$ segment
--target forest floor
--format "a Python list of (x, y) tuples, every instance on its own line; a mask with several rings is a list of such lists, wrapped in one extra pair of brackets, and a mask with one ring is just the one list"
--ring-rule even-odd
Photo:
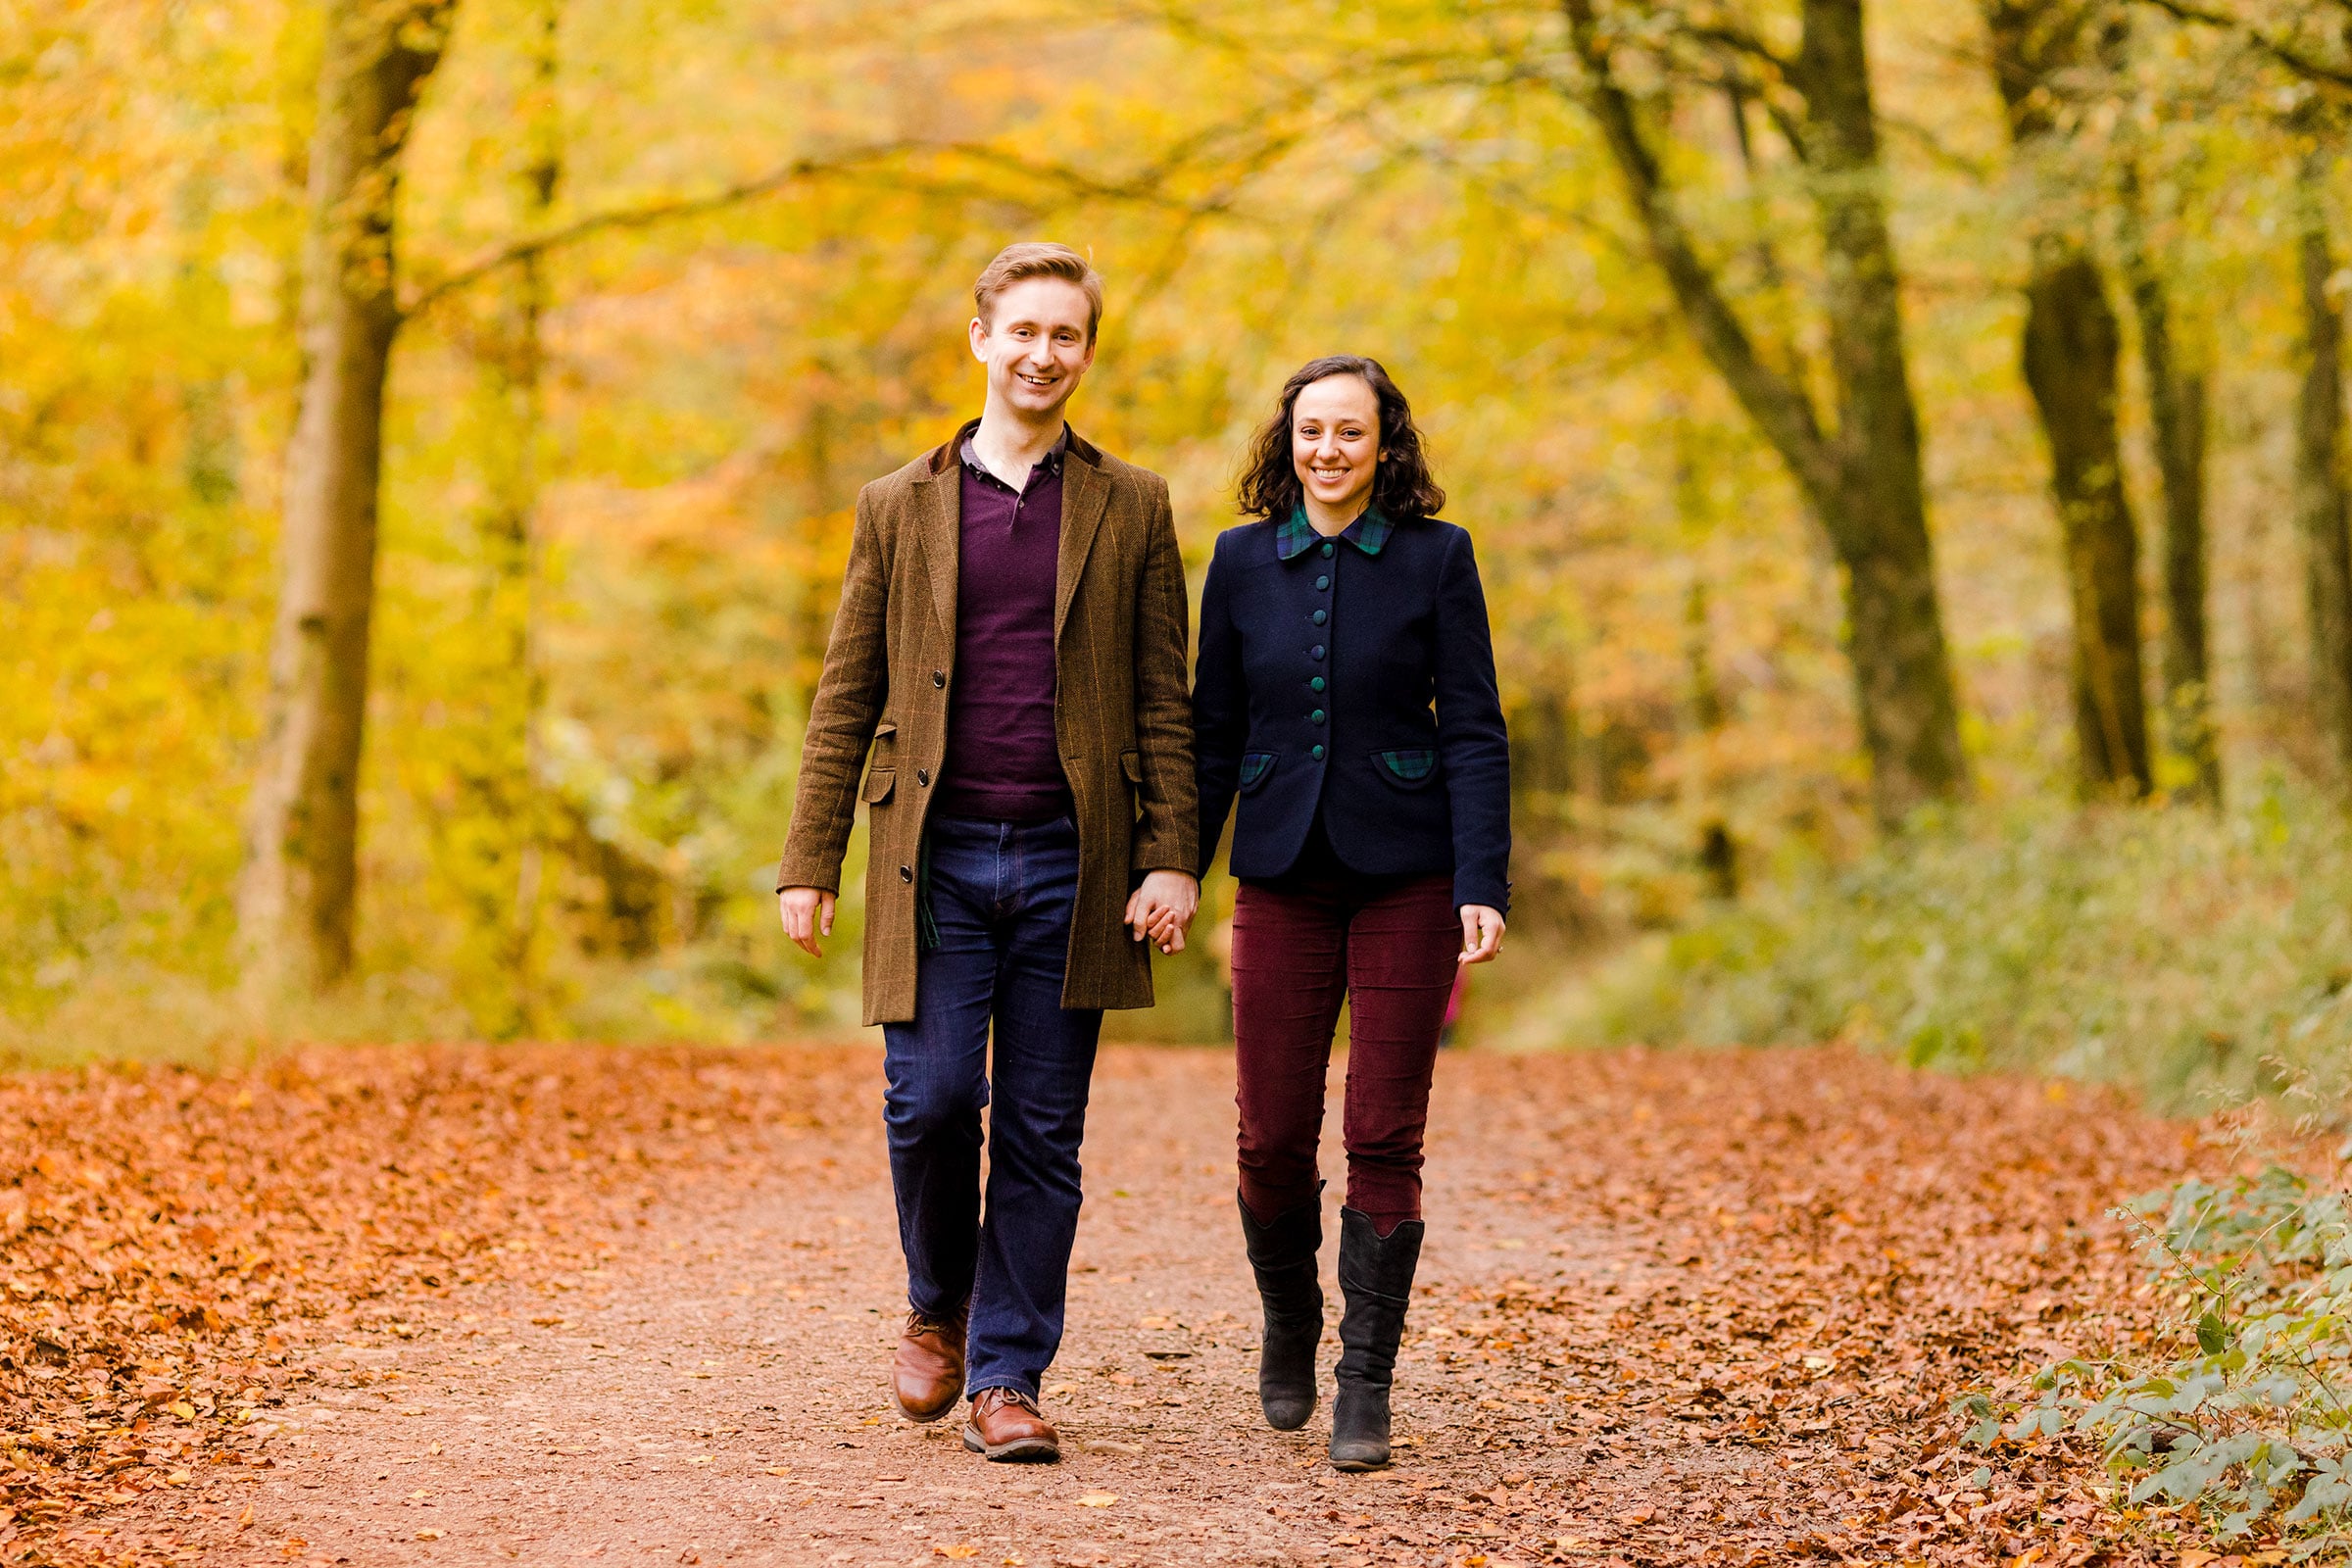
[(1043, 1400), (1064, 1438), (1058, 1466), (989, 1465), (959, 1447), (960, 1417), (918, 1428), (889, 1409), (884, 1372), (904, 1295), (878, 1121), (879, 1055), (849, 1048), (707, 1053), (534, 1048), (311, 1053), (238, 1078), (122, 1069), (0, 1084), (0, 1369), (10, 1470), (0, 1561), (253, 1563), (1314, 1564), (2202, 1562), (2180, 1519), (2111, 1509), (2105, 1477), (2070, 1450), (1963, 1449), (1951, 1397), (2053, 1357), (2148, 1336), (2156, 1310), (2111, 1204), (2230, 1157), (2219, 1142), (2075, 1087), (1923, 1075), (1838, 1051), (1447, 1056), (1432, 1110), (1424, 1264), (1397, 1376), (1397, 1464), (1382, 1475), (1337, 1476), (1320, 1457), (1329, 1400), (1304, 1432), (1270, 1433), (1254, 1412), (1255, 1308), (1233, 1211), (1229, 1052), (1108, 1049), (1098, 1074), (1066, 1340)]

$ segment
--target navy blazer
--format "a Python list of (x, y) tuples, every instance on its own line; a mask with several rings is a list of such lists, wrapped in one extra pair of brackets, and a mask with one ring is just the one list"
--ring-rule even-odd
[(1204, 873), (1238, 791), (1240, 804), (1230, 861), (1238, 878), (1277, 878), (1295, 865), (1320, 808), (1331, 846), (1346, 865), (1364, 874), (1451, 874), (1455, 904), (1507, 909), (1510, 834), (1508, 753), (1484, 598), (1470, 537), (1462, 528), (1434, 518), (1396, 521), (1368, 511), (1335, 542), (1316, 535), (1301, 514), (1242, 524), (1218, 537), (1203, 591), (1194, 714)]

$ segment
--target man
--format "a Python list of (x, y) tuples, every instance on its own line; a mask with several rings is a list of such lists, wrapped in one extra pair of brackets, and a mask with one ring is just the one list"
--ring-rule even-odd
[[(911, 1310), (893, 1361), (894, 1397), (909, 1420), (934, 1421), (971, 1394), (964, 1446), (993, 1459), (1056, 1459), (1058, 1439), (1036, 1399), (1062, 1334), (1067, 1267), (1081, 1199), (1079, 1146), (1102, 1009), (1152, 1004), (1149, 943), (1177, 952), (1197, 907), (1197, 812), (1186, 668), (1187, 593), (1164, 481), (1097, 450), (1068, 429), (1063, 412), (1095, 359), (1102, 282), (1083, 257), (1062, 245), (1014, 244), (976, 280), (969, 345), (987, 371), (983, 414), (942, 447), (861, 491), (843, 594), (808, 723), (778, 892), (786, 934), (812, 956), (832, 925), (841, 860), (859, 793), (870, 811), (863, 1016), (885, 1026), (885, 1117)], [(983, 1219), (978, 1180), (984, 1104), (994, 1139)]]

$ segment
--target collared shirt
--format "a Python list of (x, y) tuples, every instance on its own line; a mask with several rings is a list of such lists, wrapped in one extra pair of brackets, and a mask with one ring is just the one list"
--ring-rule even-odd
[[(1394, 523), (1376, 507), (1368, 507), (1337, 537), (1353, 545), (1367, 557), (1378, 557), (1393, 531)], [(1303, 505), (1298, 507), (1278, 525), (1276, 543), (1278, 559), (1287, 562), (1296, 558), (1323, 539), (1308, 519)]]
[(988, 469), (968, 436), (959, 450), (959, 552), (956, 668), (937, 808), (950, 815), (1026, 822), (1051, 820), (1071, 808), (1054, 719), (1057, 679), (1054, 627), (1064, 465), (1069, 440), (1067, 427), (1017, 491)]

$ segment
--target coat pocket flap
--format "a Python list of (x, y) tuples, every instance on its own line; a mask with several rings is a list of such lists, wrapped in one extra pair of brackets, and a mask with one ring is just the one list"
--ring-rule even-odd
[(1427, 747), (1379, 751), (1374, 755), (1390, 775), (1401, 784), (1416, 785), (1426, 782), (1436, 770), (1439, 759), (1436, 750)]
[(893, 721), (884, 720), (878, 724), (873, 733), (873, 739), (878, 740), (894, 737), (898, 731), (898, 725)]
[(868, 805), (880, 804), (890, 798), (895, 786), (895, 768), (872, 768), (867, 772), (861, 799)]
[(1264, 752), (1245, 753), (1241, 762), (1239, 780), (1241, 788), (1246, 791), (1253, 789), (1261, 783), (1270, 772), (1276, 760), (1276, 754)]
[(1129, 749), (1119, 753), (1120, 763), (1125, 776), (1129, 782), (1140, 786), (1143, 781), (1143, 773), (1139, 750)]

